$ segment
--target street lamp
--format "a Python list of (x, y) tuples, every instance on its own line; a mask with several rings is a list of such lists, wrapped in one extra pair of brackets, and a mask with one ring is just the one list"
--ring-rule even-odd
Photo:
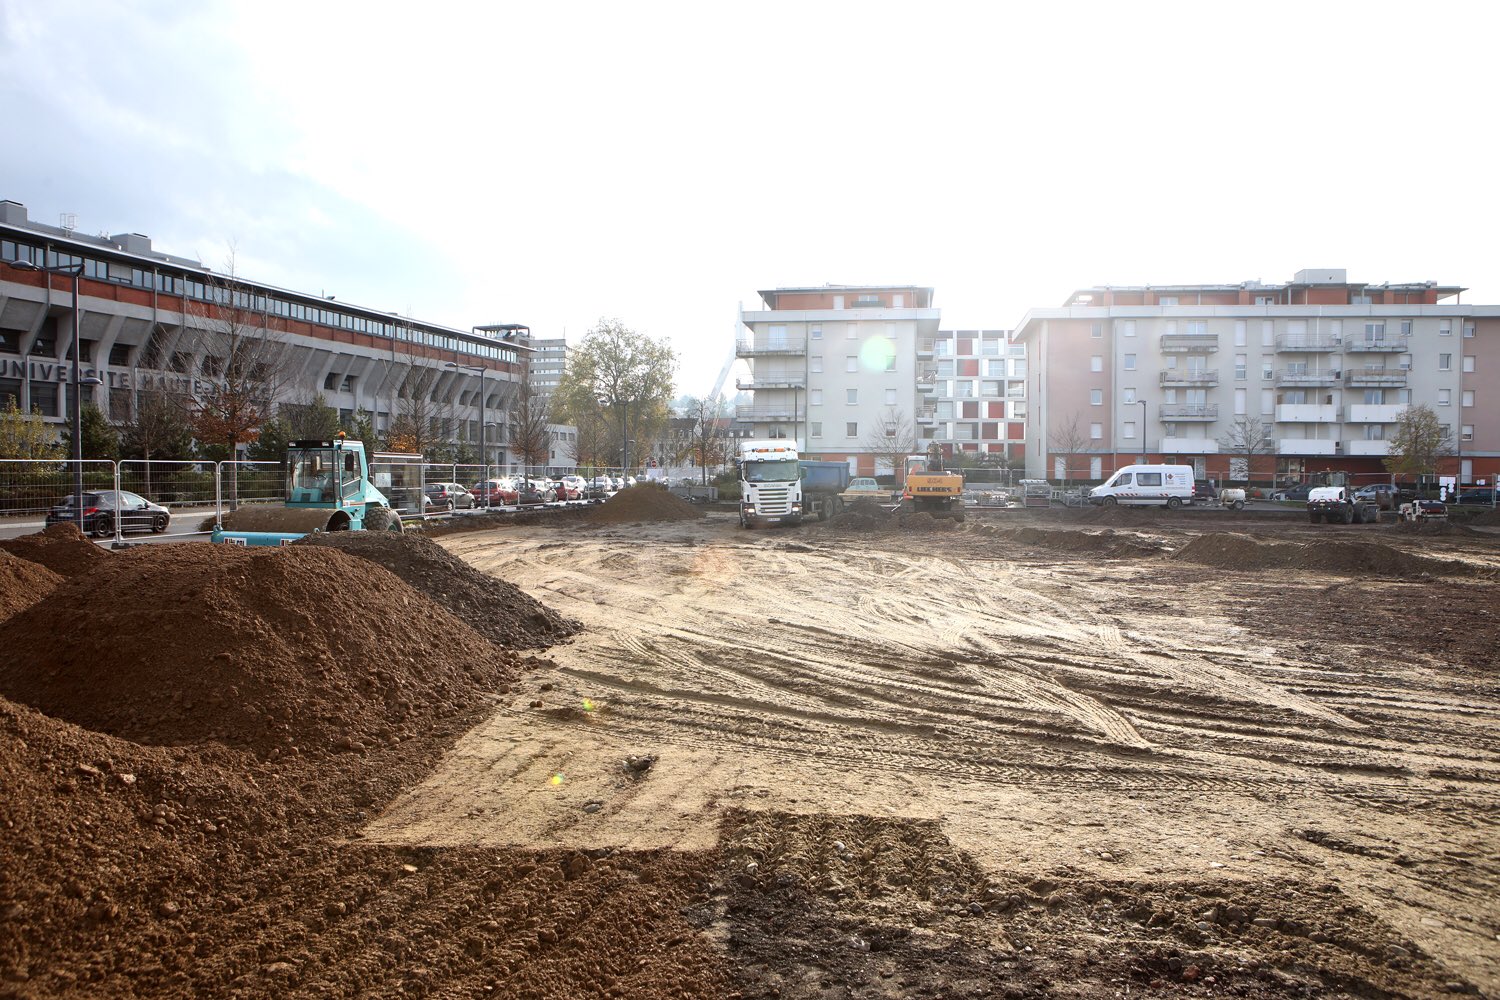
[(1142, 408), (1141, 437), (1142, 456), (1141, 463), (1146, 465), (1147, 455), (1146, 430), (1147, 424), (1147, 402), (1143, 399), (1138, 401)]
[(480, 388), (480, 438), (481, 458), (483, 469), (482, 481), (486, 484), (485, 490), (487, 498), (490, 492), (488, 486), (488, 461), (485, 414), (485, 391), (484, 380), (487, 369), (483, 366), (473, 365), (465, 365), (454, 362), (446, 362), (444, 368), (473, 372), (479, 374)]
[[(6, 262), (12, 269), (70, 276), (71, 282), (72, 312), (72, 368), (70, 382), (71, 429), (73, 462), (75, 466), (74, 485), (74, 518), (82, 528), (83, 490), (80, 369), (81, 363), (79, 282), (83, 269), (83, 263), (53, 267), (48, 267), (28, 261), (17, 260)], [(87, 383), (93, 385), (102, 384), (101, 380), (92, 377)]]

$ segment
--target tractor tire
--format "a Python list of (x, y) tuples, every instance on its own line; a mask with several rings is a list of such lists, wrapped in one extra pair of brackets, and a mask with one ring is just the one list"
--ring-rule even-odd
[(1351, 509), (1353, 523), (1362, 525), (1366, 522), (1366, 518), (1364, 508), (1358, 505), (1354, 505)]
[(960, 509), (951, 512), (951, 516), (954, 521), (959, 523), (963, 523), (966, 517), (966, 512)]
[(1323, 519), (1323, 512), (1314, 510), (1309, 512), (1309, 519), (1312, 524), (1320, 524)]
[(401, 520), (397, 513), (388, 508), (380, 507), (369, 512), (364, 519), (364, 530), (369, 531), (390, 531), (399, 533), (403, 530)]
[(1347, 525), (1352, 524), (1354, 520), (1354, 515), (1352, 506), (1345, 506), (1340, 513), (1340, 523)]
[(1181, 502), (1180, 498), (1174, 497), (1168, 497), (1167, 504), (1168, 509), (1175, 510), (1179, 509), (1181, 506)]

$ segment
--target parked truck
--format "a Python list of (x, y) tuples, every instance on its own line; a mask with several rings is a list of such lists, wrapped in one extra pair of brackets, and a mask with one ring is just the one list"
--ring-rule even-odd
[(318, 531), (368, 530), (401, 532), (401, 516), (392, 508), (386, 496), (371, 483), (364, 444), (341, 437), (330, 440), (298, 440), (289, 444), (287, 456), (287, 501), (283, 506), (247, 505), (226, 514), (211, 536), (214, 542), (239, 545), (266, 546), (286, 545), (307, 534)]
[(795, 443), (785, 440), (747, 440), (740, 443), (737, 462), (741, 492), (740, 525), (747, 528), (762, 524), (798, 524), (806, 514), (824, 520), (836, 515), (842, 508), (843, 502), (839, 495), (849, 486), (849, 469), (845, 463), (800, 460)]
[(1311, 523), (1348, 524), (1375, 523), (1378, 519), (1378, 507), (1373, 503), (1356, 497), (1354, 489), (1348, 486), (1321, 486), (1310, 489), (1308, 496), (1307, 507)]

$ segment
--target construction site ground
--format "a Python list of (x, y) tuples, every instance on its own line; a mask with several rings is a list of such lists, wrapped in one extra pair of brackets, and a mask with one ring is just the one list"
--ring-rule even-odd
[[(109, 711), (0, 669), (0, 778), (12, 787), (0, 856), (0, 996), (1004, 997), (1500, 995), (1500, 528), (1308, 525), (1303, 519), (1133, 511), (999, 511), (958, 523), (864, 509), (800, 529), (740, 530), (733, 519), (627, 493), (588, 514), (445, 535), (440, 547), (505, 586), (503, 652), (476, 669), (486, 638), (466, 632), (452, 671), (418, 668), (480, 605), (471, 590), (439, 607), (398, 580), (429, 579), (442, 558), (423, 549), (421, 574), (387, 558), (371, 570), (390, 629), (343, 678), (337, 654), (309, 660), (334, 693), (224, 721), (207, 691), (182, 705)], [(250, 556), (225, 579), (306, 585), (358, 556), (314, 548), (273, 572)], [(102, 560), (59, 560), (53, 603), (98, 592)], [(0, 643), (29, 636), (46, 620), (43, 602), (0, 625)], [(295, 633), (291, 613), (276, 605), (262, 619)]]

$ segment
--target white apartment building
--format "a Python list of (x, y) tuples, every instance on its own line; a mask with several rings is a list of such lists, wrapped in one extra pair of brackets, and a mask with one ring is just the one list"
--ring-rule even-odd
[(918, 354), (931, 358), (939, 322), (931, 288), (909, 285), (824, 285), (759, 291), (764, 309), (741, 312), (736, 354), (750, 363), (751, 377), (737, 386), (753, 393), (752, 403), (736, 406), (736, 420), (750, 422), (755, 437), (794, 439), (802, 452), (815, 459), (848, 462), (854, 475), (889, 474), (889, 466), (878, 457), (877, 437), (892, 419), (914, 425), (919, 406), (930, 401), (932, 391), (918, 392)]
[[(1142, 459), (1193, 464), (1200, 476), (1269, 483), (1328, 470), (1373, 477), (1384, 474), (1383, 464), (1398, 415), (1409, 404), (1430, 404), (1451, 431), (1455, 450), (1451, 471), (1465, 483), (1493, 478), (1500, 469), (1500, 394), (1479, 380), (1500, 370), (1500, 307), (1461, 305), (1462, 288), (1429, 282), (1375, 285), (1349, 281), (1343, 269), (1300, 270), (1289, 283), (1086, 288), (1075, 292), (1062, 307), (1034, 309), (1023, 318), (1014, 337), (1030, 354), (1025, 468), (1035, 478), (1097, 480)], [(1225, 444), (1249, 421), (1259, 421), (1271, 440), (1252, 469)]]
[(528, 342), (532, 349), (528, 371), (528, 381), (533, 391), (541, 395), (550, 396), (555, 393), (567, 368), (568, 347), (564, 338), (532, 338)]

